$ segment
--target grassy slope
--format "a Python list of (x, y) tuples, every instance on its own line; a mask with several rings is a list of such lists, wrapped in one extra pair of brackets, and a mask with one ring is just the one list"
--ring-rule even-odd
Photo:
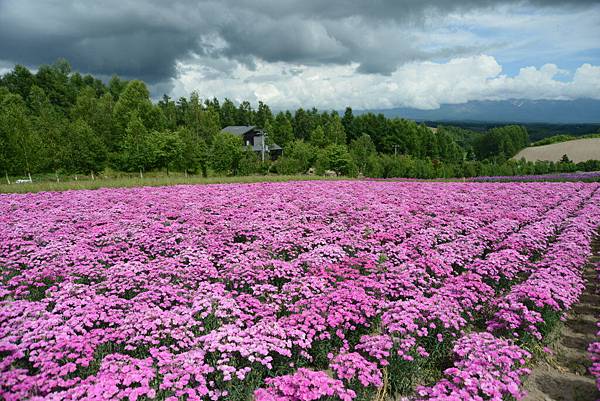
[(272, 182), (312, 180), (325, 180), (348, 179), (341, 177), (330, 177), (299, 175), (285, 176), (247, 176), (225, 177), (210, 177), (206, 178), (199, 176), (170, 176), (146, 177), (142, 179), (134, 177), (109, 178), (92, 180), (88, 178), (86, 179), (63, 181), (58, 182), (49, 180), (37, 182), (20, 184), (0, 184), (0, 193), (23, 193), (49, 191), (61, 191), (83, 189), (116, 188), (125, 187), (160, 186), (187, 184), (204, 184), (237, 183)]

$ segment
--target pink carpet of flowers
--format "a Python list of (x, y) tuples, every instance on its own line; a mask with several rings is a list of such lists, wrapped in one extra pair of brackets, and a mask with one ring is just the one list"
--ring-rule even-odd
[[(590, 368), (590, 372), (596, 379), (596, 385), (599, 391), (600, 390), (600, 331), (597, 331), (597, 336), (599, 337), (598, 341), (595, 342), (589, 345), (588, 351), (589, 351), (592, 363), (592, 365)], [(600, 282), (600, 261), (596, 266), (596, 270), (598, 274), (598, 279)], [(599, 330), (600, 330), (600, 320), (597, 324)]]
[[(510, 396), (519, 399), (531, 342), (538, 342), (577, 300), (584, 287), (581, 269), (591, 251), (590, 244), (600, 221), (600, 183), (424, 183), (361, 181), (272, 183), (99, 190), (0, 196), (0, 400), (249, 400), (263, 401), (366, 400), (382, 390), (417, 400), (501, 400)], [(596, 346), (594, 370), (598, 374), (598, 350)]]

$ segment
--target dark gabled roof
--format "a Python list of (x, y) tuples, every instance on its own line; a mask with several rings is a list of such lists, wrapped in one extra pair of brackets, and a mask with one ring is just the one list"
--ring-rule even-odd
[(240, 136), (245, 134), (248, 132), (256, 129), (256, 126), (227, 126), (220, 131), (223, 132), (227, 132), (236, 135)]

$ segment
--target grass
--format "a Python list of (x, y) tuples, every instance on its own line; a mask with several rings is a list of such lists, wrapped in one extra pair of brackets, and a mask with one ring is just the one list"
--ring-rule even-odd
[(28, 193), (52, 191), (59, 191), (106, 188), (122, 188), (152, 186), (189, 185), (232, 183), (280, 182), (293, 181), (326, 180), (335, 180), (348, 179), (344, 177), (331, 177), (300, 175), (263, 175), (241, 176), (214, 176), (204, 177), (197, 175), (170, 174), (169, 176), (162, 174), (148, 175), (143, 178), (133, 175), (99, 178), (93, 180), (89, 177), (82, 177), (65, 179), (58, 181), (43, 177), (38, 179), (34, 178), (32, 183), (15, 184), (13, 179), (11, 184), (0, 184), (0, 193)]

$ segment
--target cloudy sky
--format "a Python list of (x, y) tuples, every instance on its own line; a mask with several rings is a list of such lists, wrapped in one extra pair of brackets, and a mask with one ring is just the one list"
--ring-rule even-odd
[(128, 78), (140, 78), (150, 84), (154, 97), (166, 92), (175, 98), (196, 91), (203, 97), (228, 97), (235, 101), (265, 101), (275, 108), (315, 107), (340, 109), (347, 105), (360, 109), (407, 107), (435, 109), (441, 104), (456, 104), (471, 100), (600, 98), (600, 1), (512, 0), (228, 0), (209, 1), (115, 0), (82, 1), (69, 0), (0, 0), (0, 73), (19, 63), (34, 68), (62, 57), (70, 61), (74, 69), (104, 77), (115, 73)]

